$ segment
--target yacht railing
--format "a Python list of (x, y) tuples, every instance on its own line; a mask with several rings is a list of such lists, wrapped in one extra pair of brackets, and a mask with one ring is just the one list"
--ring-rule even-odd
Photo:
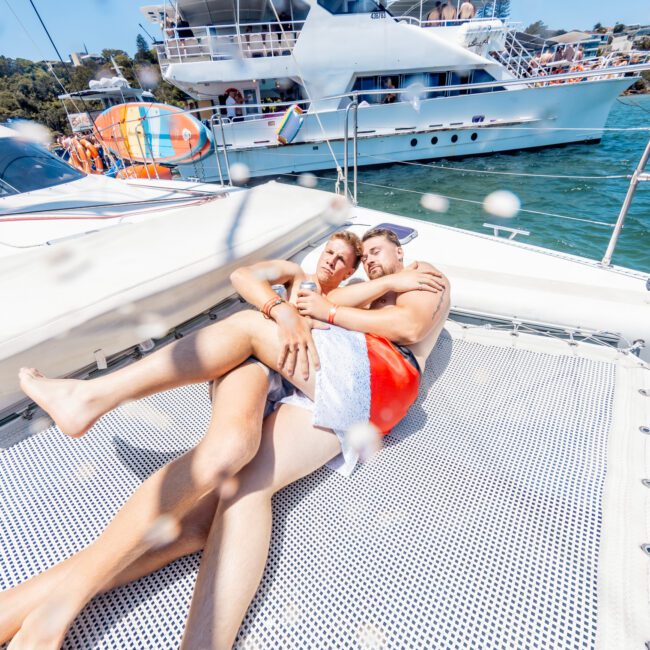
[(156, 46), (160, 63), (164, 64), (171, 63), (221, 60), (239, 58), (275, 57), (289, 55), (294, 48), (305, 21), (291, 21), (279, 22), (272, 22), (167, 28), (164, 31), (164, 41)]
[(639, 182), (650, 181), (650, 174), (646, 172), (646, 167), (650, 158), (650, 140), (649, 140), (638, 164), (632, 175), (629, 186), (610, 240), (605, 254), (601, 262), (605, 266), (610, 266), (612, 257), (615, 251), (619, 236), (631, 204)]
[(532, 76), (529, 64), (533, 54), (516, 38), (516, 32), (514, 30), (507, 32), (505, 43), (505, 50), (493, 53), (494, 58), (507, 68), (515, 77), (520, 79)]
[(481, 18), (465, 19), (443, 20), (436, 20), (432, 21), (425, 19), (421, 19), (411, 16), (405, 16), (403, 15), (394, 17), (397, 22), (403, 22), (415, 25), (421, 27), (458, 27), (466, 24), (471, 25), (480, 25), (501, 22), (505, 29), (511, 29), (513, 25), (520, 25), (520, 23), (506, 23), (497, 18)]

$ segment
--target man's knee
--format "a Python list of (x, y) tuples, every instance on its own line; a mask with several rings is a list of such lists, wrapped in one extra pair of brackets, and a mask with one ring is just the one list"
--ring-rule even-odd
[(202, 486), (217, 488), (224, 480), (235, 475), (247, 464), (252, 460), (259, 446), (259, 436), (242, 435), (242, 431), (234, 430), (229, 433), (224, 432), (218, 445), (213, 443), (209, 444), (200, 443), (195, 450), (194, 466), (197, 477)]

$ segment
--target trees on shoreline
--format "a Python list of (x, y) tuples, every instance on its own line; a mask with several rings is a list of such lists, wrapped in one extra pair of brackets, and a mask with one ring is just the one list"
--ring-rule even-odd
[[(189, 99), (182, 91), (161, 79), (155, 51), (149, 49), (143, 39), (137, 42), (138, 49), (133, 59), (123, 50), (102, 50), (102, 60), (86, 60), (83, 65), (74, 67), (70, 64), (42, 61), (36, 62), (21, 58), (13, 59), (0, 55), (0, 122), (16, 119), (34, 120), (45, 125), (56, 134), (70, 133), (70, 129), (63, 104), (57, 97), (62, 94), (87, 89), (90, 80), (115, 76), (116, 72), (112, 64), (113, 60), (129, 83), (135, 87), (141, 87), (154, 92), (158, 100), (164, 103), (181, 106)], [(93, 105), (86, 108), (100, 108)], [(79, 110), (84, 110), (84, 106), (79, 106)]]

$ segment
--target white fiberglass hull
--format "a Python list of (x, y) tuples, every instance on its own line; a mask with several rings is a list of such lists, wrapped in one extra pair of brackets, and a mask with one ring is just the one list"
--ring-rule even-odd
[[(611, 107), (616, 98), (635, 79), (619, 78), (594, 81), (422, 100), (418, 107), (408, 102), (363, 107), (358, 110), (358, 166), (382, 165), (392, 162), (460, 157), (600, 140)], [(279, 117), (224, 124), (224, 134), (229, 164), (245, 163), (252, 178), (336, 168), (324, 135), (329, 140), (338, 165), (343, 166), (345, 110), (319, 113), (320, 125), (315, 115), (308, 114), (302, 127), (293, 143), (285, 146), (277, 144)], [(215, 126), (215, 140), (218, 144), (219, 161), (214, 153), (195, 164), (178, 166), (182, 177), (218, 182), (225, 176), (227, 167), (220, 130)], [(350, 166), (352, 162), (352, 118), (350, 114), (349, 143)]]

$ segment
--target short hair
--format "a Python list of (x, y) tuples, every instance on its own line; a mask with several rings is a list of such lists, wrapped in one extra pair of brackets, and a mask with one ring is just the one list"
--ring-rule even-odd
[(350, 245), (353, 250), (355, 257), (353, 265), (355, 271), (359, 266), (362, 254), (362, 243), (359, 237), (351, 231), (346, 230), (336, 232), (330, 237), (328, 241), (337, 240), (341, 240)]
[(401, 243), (396, 233), (390, 229), (384, 228), (373, 228), (365, 233), (362, 238), (362, 243), (372, 238), (377, 237), (383, 237), (393, 244), (397, 247), (401, 247)]

